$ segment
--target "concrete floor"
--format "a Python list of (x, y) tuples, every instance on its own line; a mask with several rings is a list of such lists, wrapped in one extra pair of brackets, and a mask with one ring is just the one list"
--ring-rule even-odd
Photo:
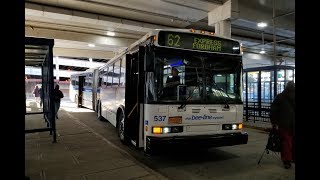
[[(72, 117), (67, 115), (65, 111), (60, 110), (60, 117), (57, 121), (57, 143), (52, 143), (52, 137), (46, 132), (26, 134), (25, 158), (26, 174), (32, 180), (78, 180), (113, 179), (125, 180), (130, 179), (144, 179), (153, 180), (166, 178), (141, 163), (124, 151), (111, 144), (103, 138), (92, 131)], [(41, 128), (47, 127), (43, 119), (43, 115), (28, 115), (26, 118), (26, 129)], [(94, 114), (90, 111), (88, 115), (83, 116), (83, 118), (94, 118)]]
[[(245, 145), (241, 145), (225, 147), (213, 148), (206, 150), (182, 150), (171, 151), (154, 156), (145, 156), (143, 152), (122, 144), (117, 137), (116, 129), (108, 122), (99, 121), (92, 110), (76, 108), (74, 104), (69, 102), (63, 102), (57, 123), (58, 142), (54, 144), (51, 143), (52, 139), (47, 132), (41, 133), (26, 134), (26, 174), (32, 177), (30, 179), (80, 179), (84, 180), (99, 179), (163, 179), (167, 178), (176, 180), (207, 179), (231, 180), (232, 179), (248, 179), (252, 180), (257, 179), (262, 180), (283, 179), (290, 180), (295, 179), (295, 165), (289, 170), (283, 168), (279, 155), (271, 154), (265, 154), (260, 165), (256, 165), (265, 147), (268, 135), (266, 132), (260, 130), (245, 128), (249, 135), (249, 142)], [(41, 115), (32, 115), (40, 117), (26, 121), (26, 127), (31, 128), (46, 125), (41, 120)]]

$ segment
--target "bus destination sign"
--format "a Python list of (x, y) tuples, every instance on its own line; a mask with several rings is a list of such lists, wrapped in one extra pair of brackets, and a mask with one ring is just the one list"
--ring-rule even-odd
[(239, 54), (240, 54), (240, 46), (239, 42), (231, 40), (213, 36), (204, 35), (188, 33), (178, 32), (160, 31), (159, 34), (158, 42), (160, 46), (164, 46), (177, 48), (186, 49), (205, 51), (222, 53)]

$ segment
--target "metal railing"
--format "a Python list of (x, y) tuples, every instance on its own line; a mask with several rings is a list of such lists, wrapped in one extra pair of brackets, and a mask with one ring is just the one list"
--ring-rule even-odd
[(244, 110), (243, 114), (246, 121), (252, 121), (255, 123), (256, 121), (263, 122), (270, 122), (270, 113), (271, 103), (269, 102), (261, 102), (261, 107), (259, 103), (260, 102), (247, 102), (248, 106), (247, 107), (245, 103), (244, 106)]

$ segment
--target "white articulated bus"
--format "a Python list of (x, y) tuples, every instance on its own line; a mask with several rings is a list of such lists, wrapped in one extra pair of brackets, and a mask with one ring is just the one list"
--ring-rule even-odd
[(98, 82), (96, 82), (98, 79), (98, 69), (89, 69), (85, 71), (72, 74), (71, 75), (71, 81), (69, 91), (69, 96), (71, 101), (77, 103), (78, 107), (85, 107), (96, 111), (97, 99), (97, 88)]
[(243, 124), (242, 77), (242, 57), (241, 46), (238, 41), (217, 36), (210, 32), (182, 29), (170, 29), (166, 30), (154, 30), (143, 37), (110, 61), (106, 65), (90, 71), (93, 77), (91, 86), (93, 91), (91, 108), (96, 110), (99, 117), (103, 117), (116, 127), (121, 141), (130, 142), (138, 148), (144, 148), (144, 152), (151, 152), (156, 149), (177, 144), (189, 144), (204, 145), (209, 147), (216, 146), (226, 146), (242, 144), (246, 144), (248, 140), (248, 134), (242, 131)]

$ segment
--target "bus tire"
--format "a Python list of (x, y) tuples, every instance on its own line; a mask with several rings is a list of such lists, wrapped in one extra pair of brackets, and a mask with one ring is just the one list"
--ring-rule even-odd
[(120, 141), (124, 144), (128, 144), (128, 141), (125, 135), (124, 122), (125, 118), (124, 113), (122, 109), (120, 109), (119, 111), (118, 109), (117, 118), (117, 127), (118, 135), (120, 139)]

